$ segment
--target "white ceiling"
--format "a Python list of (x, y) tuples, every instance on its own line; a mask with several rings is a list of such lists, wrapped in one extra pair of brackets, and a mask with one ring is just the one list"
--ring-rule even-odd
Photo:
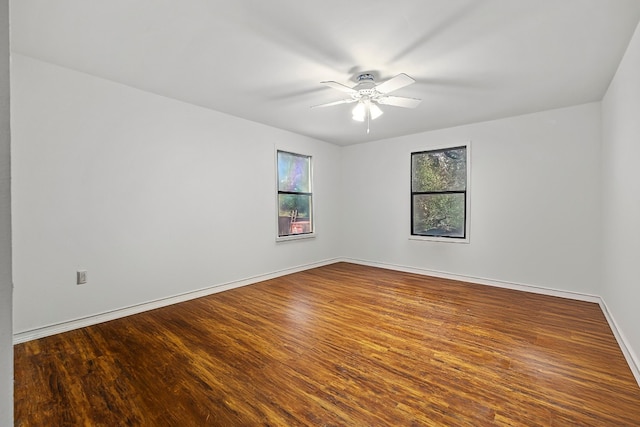
[[(640, 0), (328, 0), (318, 1), (296, 0), (11, 0), (11, 37), (12, 51), (148, 91), (337, 144), (346, 145), (463, 124), (601, 100), (640, 18)], [(384, 105), (385, 114), (373, 122), (369, 136), (365, 124), (351, 120), (351, 104), (312, 110), (310, 106), (341, 99), (344, 94), (319, 83), (329, 79), (353, 86), (358, 72), (371, 71), (380, 82), (403, 71), (418, 82), (393, 94), (423, 99), (415, 111)]]

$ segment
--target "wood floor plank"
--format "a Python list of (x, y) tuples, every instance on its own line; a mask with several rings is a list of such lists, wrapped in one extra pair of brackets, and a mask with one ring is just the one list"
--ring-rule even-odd
[(337, 263), (171, 306), (15, 346), (15, 426), (401, 426), (483, 426), (640, 425), (640, 390), (598, 305), (523, 292), (409, 274), (346, 263)]

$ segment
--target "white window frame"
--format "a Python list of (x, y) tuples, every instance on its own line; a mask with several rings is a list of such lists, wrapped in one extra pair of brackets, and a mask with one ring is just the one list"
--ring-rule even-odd
[[(409, 188), (409, 224), (407, 228), (409, 229), (409, 240), (436, 242), (470, 244), (471, 201), (471, 141), (461, 143), (453, 143), (431, 146), (420, 149), (412, 150), (409, 154), (410, 171)], [(412, 234), (413, 214), (413, 191), (412, 187), (413, 167), (411, 156), (415, 153), (444, 150), (458, 147), (465, 147), (467, 160), (466, 163), (466, 173), (465, 224), (465, 238), (460, 238), (416, 235)]]
[[(274, 155), (275, 165), (275, 192), (276, 204), (275, 208), (276, 212), (276, 227), (275, 231), (276, 237), (276, 242), (282, 242), (315, 238), (316, 234), (315, 229), (315, 198), (313, 192), (314, 188), (313, 179), (313, 156), (309, 154), (304, 154), (285, 148), (280, 148), (276, 147)], [(279, 235), (280, 228), (279, 223), (279, 212), (280, 208), (279, 203), (279, 197), (280, 193), (279, 186), (278, 152), (284, 152), (290, 154), (309, 158), (309, 181), (311, 202), (310, 203), (310, 212), (311, 222), (310, 220), (311, 231), (307, 233), (293, 234), (282, 236)]]

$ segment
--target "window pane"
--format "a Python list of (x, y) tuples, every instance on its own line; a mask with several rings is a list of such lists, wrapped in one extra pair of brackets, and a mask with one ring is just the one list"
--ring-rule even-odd
[(310, 233), (313, 231), (311, 213), (311, 196), (305, 195), (278, 194), (279, 204), (279, 219), (278, 224), (279, 232), (279, 236), (284, 236), (294, 234)]
[(466, 147), (458, 147), (450, 149), (418, 153), (412, 153), (412, 192), (437, 191), (464, 191), (466, 188), (466, 183), (467, 179), (466, 174), (467, 169), (466, 160)]
[(465, 194), (437, 194), (413, 195), (413, 234), (427, 236), (460, 237), (465, 238)]
[(281, 151), (278, 151), (278, 190), (292, 192), (311, 192), (310, 187), (310, 157), (298, 155)]

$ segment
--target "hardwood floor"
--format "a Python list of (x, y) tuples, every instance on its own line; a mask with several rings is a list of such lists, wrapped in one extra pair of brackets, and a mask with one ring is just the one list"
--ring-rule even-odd
[(361, 426), (477, 426), (490, 425), (529, 426), (640, 426), (640, 390), (598, 305), (594, 304), (390, 271), (345, 263), (338, 263), (129, 317), (15, 346), (15, 426)]

